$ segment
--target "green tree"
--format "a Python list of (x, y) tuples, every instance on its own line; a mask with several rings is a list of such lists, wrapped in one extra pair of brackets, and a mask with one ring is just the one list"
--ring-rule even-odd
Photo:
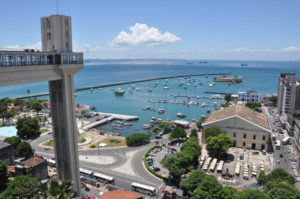
[(226, 94), (224, 98), (224, 100), (225, 100), (227, 104), (232, 100), (231, 94)]
[[(73, 187), (73, 183), (70, 181), (59, 181), (53, 180), (47, 185), (43, 185), (43, 190), (41, 194), (39, 195), (43, 198), (58, 199), (67, 199), (65, 198), (72, 199), (79, 199), (78, 195), (74, 192)], [(45, 187), (46, 186), (48, 187)]]
[(292, 185), (286, 181), (282, 181), (284, 182), (269, 182), (265, 188), (264, 191), (270, 198), (271, 199), (298, 199), (300, 198), (300, 194), (299, 190)]
[(131, 135), (127, 137), (126, 138), (126, 142), (127, 146), (139, 146), (149, 142), (149, 140), (150, 136), (145, 134), (140, 133), (136, 133)]
[(182, 175), (188, 171), (187, 168), (182, 165), (182, 160), (177, 157), (173, 156), (171, 156), (167, 158), (164, 158), (161, 162), (162, 165), (169, 170), (169, 174), (173, 177), (174, 182), (177, 183), (179, 182)]
[(259, 108), (261, 107), (261, 103), (257, 102), (248, 102), (244, 105), (247, 107), (258, 112), (262, 112), (261, 111)]
[(186, 138), (187, 135), (185, 131), (182, 127), (177, 126), (177, 128), (176, 126), (172, 132), (171, 131), (170, 138), (173, 139)]
[(0, 116), (2, 120), (3, 125), (5, 125), (5, 120), (7, 112), (8, 106), (7, 108), (7, 103), (6, 103), (2, 100), (0, 100)]
[(196, 124), (196, 125), (199, 130), (202, 129), (202, 124), (206, 119), (208, 117), (201, 117), (200, 119)]
[(16, 136), (14, 136), (10, 137), (5, 138), (5, 140), (4, 141), (12, 145), (15, 151), (17, 147), (21, 142), (21, 139), (20, 138)]
[(277, 97), (278, 96), (274, 95), (270, 97), (269, 100), (270, 101), (274, 104), (272, 105), (276, 105), (277, 103)]
[(31, 108), (35, 110), (37, 114), (38, 116), (38, 114), (42, 109), (43, 107), (40, 101), (34, 100), (31, 105)]
[(235, 195), (237, 194), (237, 190), (234, 188), (230, 186), (227, 186), (223, 187), (223, 188), (220, 194), (220, 198), (223, 199), (235, 199)]
[(37, 137), (40, 135), (40, 128), (38, 122), (39, 121), (35, 118), (27, 117), (23, 117), (25, 118), (19, 118), (17, 122), (17, 134), (20, 138), (25, 139), (29, 139)]
[(216, 136), (221, 134), (225, 134), (226, 132), (220, 128), (215, 126), (211, 126), (213, 127), (206, 128), (204, 131), (204, 137), (206, 141), (207, 139), (207, 138)]
[(222, 193), (222, 186), (217, 180), (215, 176), (209, 175), (205, 175), (204, 180), (203, 178), (199, 186), (194, 191), (192, 195), (191, 199), (211, 199), (220, 198), (220, 196)]
[(27, 89), (26, 91), (27, 95), (30, 95), (31, 92), (30, 89)]
[(27, 142), (23, 142), (17, 146), (16, 151), (16, 156), (21, 157), (25, 157), (26, 159), (29, 158), (33, 155), (34, 151), (31, 146), (30, 143)]
[(6, 189), (7, 181), (8, 183), (8, 178), (7, 167), (4, 161), (0, 160), (0, 193), (4, 190)]
[(94, 106), (92, 106), (90, 110), (95, 112), (96, 111), (96, 107)]
[(264, 171), (261, 171), (257, 179), (257, 184), (260, 185), (265, 185), (267, 181), (267, 176)]
[(270, 182), (280, 183), (279, 182), (285, 181), (293, 185), (294, 183), (295, 185), (295, 178), (290, 174), (283, 169), (281, 168), (275, 168), (271, 173), (266, 176), (266, 179), (265, 184), (266, 184)]
[(193, 171), (189, 176), (188, 178), (181, 181), (180, 183), (180, 187), (182, 190), (185, 196), (189, 196), (189, 197), (193, 195), (193, 191), (200, 185), (206, 174), (204, 172), (197, 170), (193, 170)]
[(197, 137), (198, 139), (198, 131), (196, 129), (192, 129), (191, 134), (190, 132), (190, 137)]
[(229, 148), (233, 145), (233, 141), (230, 139), (228, 135), (224, 134), (222, 134), (212, 137), (208, 137), (206, 141), (206, 148), (208, 152), (212, 155), (219, 157), (224, 154), (227, 150)]
[(248, 189), (246, 189), (240, 192), (238, 192), (236, 193), (234, 198), (239, 199), (269, 199), (268, 195), (265, 194), (265, 193), (258, 190)]
[(1, 194), (2, 198), (9, 199), (17, 199), (15, 198), (22, 199), (32, 198), (36, 197), (40, 190), (40, 180), (37, 178), (33, 178), (30, 176), (24, 176), (20, 175), (20, 176), (15, 177), (12, 181), (8, 182), (6, 190)]

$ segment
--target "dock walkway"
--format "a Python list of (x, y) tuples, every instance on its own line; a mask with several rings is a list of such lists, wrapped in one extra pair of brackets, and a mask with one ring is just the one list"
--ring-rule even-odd
[(88, 130), (93, 128), (104, 124), (111, 121), (116, 120), (122, 120), (127, 121), (138, 120), (139, 118), (138, 116), (134, 116), (126, 115), (116, 114), (110, 113), (96, 112), (99, 113), (101, 115), (108, 115), (109, 117), (101, 119), (101, 120), (93, 122), (84, 126), (83, 129)]

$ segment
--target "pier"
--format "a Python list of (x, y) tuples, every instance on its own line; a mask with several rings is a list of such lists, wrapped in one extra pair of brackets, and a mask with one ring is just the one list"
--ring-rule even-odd
[(219, 92), (215, 91), (217, 92), (211, 91), (206, 91), (203, 93), (212, 94), (220, 94), (225, 95), (229, 94), (231, 95), (234, 93), (223, 92)]
[[(119, 82), (107, 84), (99, 85), (95, 86), (91, 86), (75, 89), (75, 92), (85, 90), (89, 90), (93, 89), (109, 87), (114, 86), (124, 85), (128, 84), (139, 83), (150, 81), (160, 80), (167, 79), (181, 78), (188, 77), (203, 76), (222, 75), (228, 75), (231, 73), (209, 73), (207, 74), (200, 74), (186, 75), (168, 76), (163, 77), (151, 78), (146, 79), (129, 81), (123, 82)], [(24, 96), (16, 97), (17, 98), (22, 99), (45, 96), (49, 95), (49, 93), (40, 93), (42, 94), (37, 94)]]
[(128, 121), (137, 120), (140, 118), (137, 116), (124, 115), (118, 114), (109, 113), (97, 112), (101, 115), (105, 115), (109, 116), (109, 117), (104, 118), (98, 121), (93, 122), (84, 126), (83, 129), (88, 130), (101, 125), (114, 120), (121, 120)]

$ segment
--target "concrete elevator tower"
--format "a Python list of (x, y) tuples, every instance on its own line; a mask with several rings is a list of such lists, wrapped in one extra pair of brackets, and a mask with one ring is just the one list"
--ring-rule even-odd
[[(65, 180), (72, 180), (74, 183), (76, 191), (80, 193), (79, 163), (78, 159), (77, 138), (77, 133), (78, 131), (74, 111), (74, 83), (73, 76), (82, 66), (78, 67), (67, 67), (58, 71), (62, 75), (62, 79), (53, 81), (49, 81), (50, 99), (53, 127), (57, 173), (60, 179)], [(53, 52), (61, 54), (60, 59), (64, 62), (72, 61), (74, 57), (65, 57), (63, 53), (67, 53), (72, 52), (72, 35), (71, 16), (55, 15), (50, 16), (41, 18), (41, 30), (42, 48), (43, 52)]]
[(56, 15), (41, 18), (42, 52), (34, 49), (14, 50), (15, 49), (0, 50), (0, 86), (4, 86), (42, 81), (48, 81), (49, 87), (53, 129), (54, 148), (55, 152), (57, 171), (59, 179), (66, 180), (70, 180), (74, 182), (74, 190), (80, 195), (81, 190), (79, 174), (79, 168), (77, 142), (77, 126), (74, 113), (74, 82), (73, 77), (76, 72), (83, 68), (83, 53), (72, 51), (72, 25), (70, 16)]

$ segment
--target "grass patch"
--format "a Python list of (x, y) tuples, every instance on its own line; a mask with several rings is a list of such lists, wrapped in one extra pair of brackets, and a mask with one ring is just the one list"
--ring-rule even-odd
[(45, 146), (49, 146), (53, 147), (54, 145), (54, 141), (53, 140), (49, 140), (49, 141), (42, 144)]
[(78, 144), (82, 144), (80, 145), (85, 144), (86, 144), (90, 142), (92, 139), (91, 137), (87, 136), (82, 136), (78, 138)]
[(46, 132), (48, 132), (48, 130), (46, 129), (40, 129), (40, 133), (42, 134)]
[(96, 148), (96, 145), (94, 144), (92, 144), (88, 147), (91, 148)]
[(108, 145), (105, 147), (113, 147), (122, 146), (126, 146), (126, 143), (124, 139), (112, 138), (106, 138), (99, 143), (105, 143)]

